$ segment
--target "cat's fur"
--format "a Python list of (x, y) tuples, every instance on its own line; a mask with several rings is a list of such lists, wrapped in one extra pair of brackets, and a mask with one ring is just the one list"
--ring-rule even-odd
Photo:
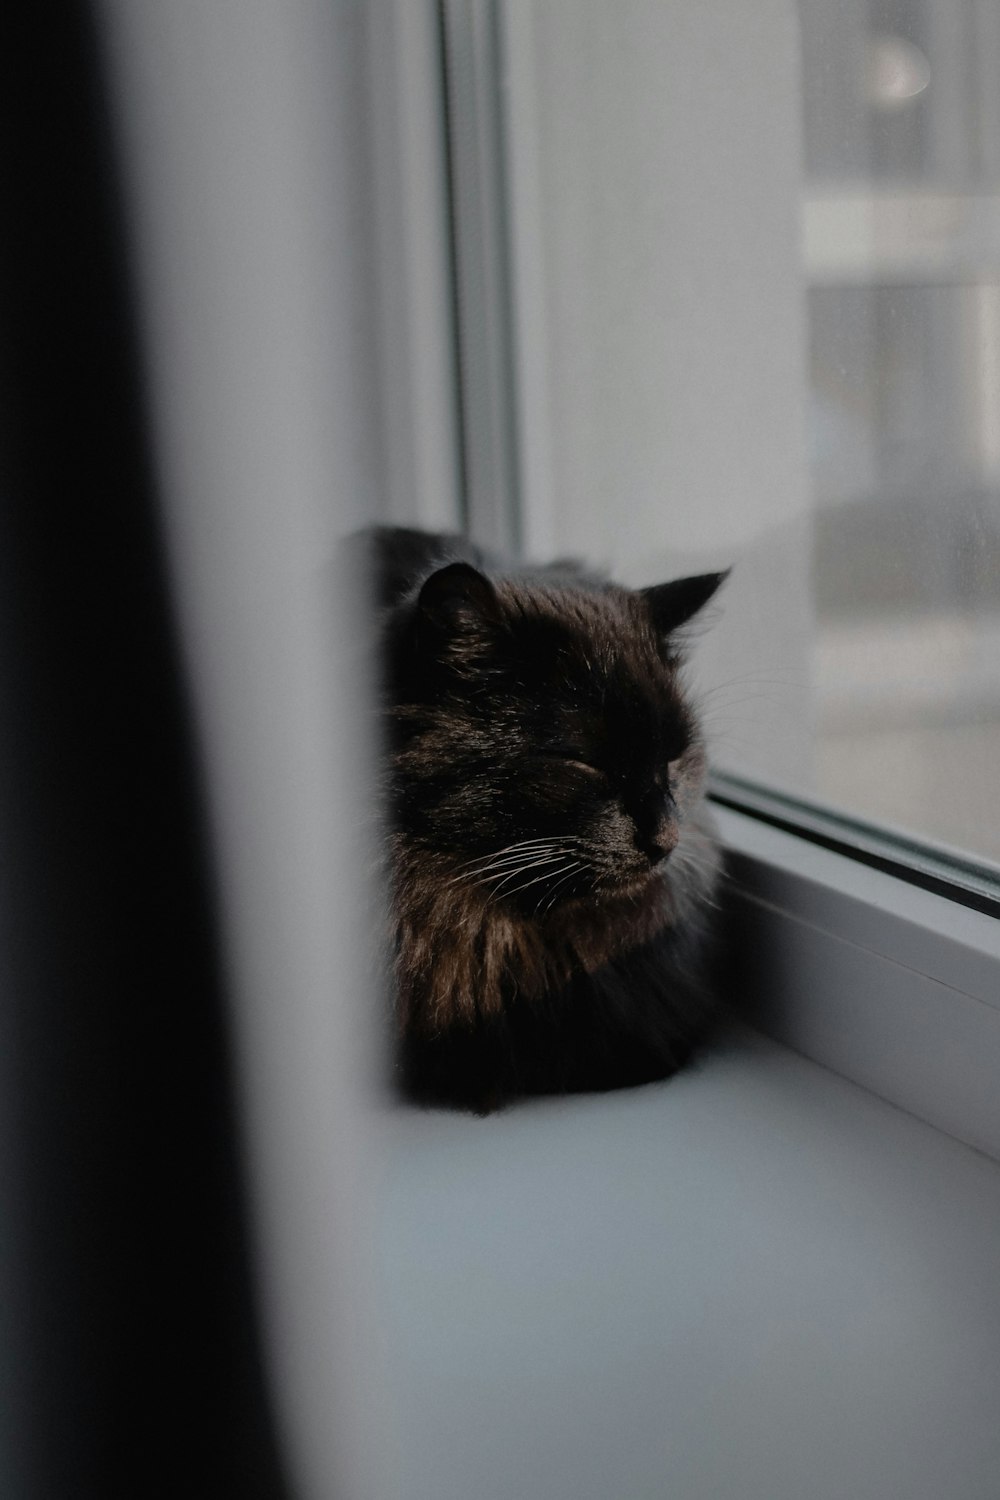
[(410, 1095), (488, 1111), (516, 1094), (611, 1088), (667, 1076), (685, 1063), (712, 1019), (711, 928), (720, 859), (701, 800), (706, 757), (696, 718), (681, 684), (679, 630), (710, 598), (725, 575), (711, 574), (633, 593), (567, 564), (513, 572), (497, 566), (462, 538), (380, 528), (368, 537), (382, 619), (386, 794), (400, 1079)]

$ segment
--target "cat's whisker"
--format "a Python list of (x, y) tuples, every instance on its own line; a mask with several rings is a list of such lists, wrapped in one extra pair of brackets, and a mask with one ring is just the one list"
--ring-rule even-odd
[(711, 893), (715, 887), (717, 872), (715, 868), (692, 861), (688, 862), (682, 858), (674, 864), (675, 873), (683, 879), (690, 880), (693, 876), (698, 885), (691, 892), (698, 905), (708, 905), (718, 910), (719, 906)]
[(546, 915), (555, 903), (561, 886), (565, 885), (572, 877), (584, 871), (587, 867), (584, 863), (576, 861), (570, 869), (560, 876), (552, 890), (544, 906), (539, 909), (541, 901), (544, 897), (544, 893), (535, 909), (535, 916)]
[[(512, 844), (489, 851), (490, 855), (501, 854), (528, 847), (559, 841), (562, 835), (550, 835), (546, 836), (538, 836), (513, 842)], [(487, 857), (481, 855), (475, 858)]]
[(675, 864), (681, 860), (702, 865), (706, 868), (714, 868), (718, 861), (718, 856), (714, 855), (710, 849), (703, 849), (692, 843), (687, 843), (682, 839), (675, 848), (672, 858)]
[(699, 907), (703, 906), (707, 906), (717, 911), (722, 909), (719, 904), (706, 890), (700, 890), (693, 896), (693, 904)]
[(565, 835), (557, 834), (516, 841), (510, 845), (491, 851), (486, 855), (475, 856), (475, 859), (466, 863), (472, 863), (481, 858), (489, 858), (532, 847), (549, 845), (555, 843), (560, 843), (564, 841)]
[[(489, 904), (493, 902), (500, 894), (507, 883), (521, 875), (544, 864), (558, 864), (563, 860), (572, 857), (566, 854), (559, 854), (546, 857), (521, 866), (515, 870), (503, 875), (491, 894)], [(551, 871), (546, 871), (537, 879), (545, 879), (557, 872)], [(512, 895), (525, 887), (521, 886), (516, 886), (505, 894)], [(478, 880), (475, 884), (488, 883), (484, 880)]]
[(809, 680), (809, 674), (806, 669), (794, 666), (782, 667), (777, 664), (771, 664), (766, 670), (759, 672), (749, 672), (702, 687), (697, 688), (694, 695), (700, 703), (706, 698), (730, 688), (748, 686), (771, 686), (806, 685)]
[(465, 872), (464, 879), (512, 866), (517, 867), (524, 866), (537, 859), (568, 856), (572, 851), (561, 844), (542, 850), (528, 850), (516, 856), (508, 856), (490, 861), (476, 869)]
[(540, 853), (546, 850), (560, 848), (576, 841), (572, 835), (554, 835), (549, 837), (521, 841), (486, 855), (481, 855), (467, 861), (458, 867), (459, 874), (449, 884), (463, 878), (465, 873), (476, 873), (476, 868), (489, 869), (502, 862), (515, 861), (532, 853)]
[(540, 863), (557, 864), (564, 856), (555, 856), (547, 860), (524, 866), (520, 866), (512, 871), (500, 872), (500, 876), (494, 875), (479, 879), (470, 883), (472, 888), (493, 883), (496, 894), (500, 892), (507, 881), (513, 880), (532, 869), (537, 868)]
[[(491, 862), (464, 872), (443, 883), (443, 889), (460, 884), (476, 884), (495, 875), (516, 873), (530, 862), (528, 854)], [(550, 857), (561, 858), (561, 851), (554, 850)]]
[[(573, 866), (568, 870), (547, 871), (536, 877), (503, 893), (508, 898), (520, 893), (531, 886), (545, 880), (551, 879), (553, 875), (559, 875), (565, 872), (567, 875), (573, 873), (578, 863), (574, 861)], [(500, 888), (491, 895), (487, 905), (491, 905), (500, 897)]]
[(509, 873), (523, 866), (535, 857), (557, 856), (561, 857), (568, 852), (560, 847), (555, 846), (545, 850), (528, 850), (516, 855), (508, 855), (494, 859), (487, 860), (459, 873), (443, 883), (445, 887), (475, 880), (479, 877), (486, 876), (499, 871)]
[(713, 878), (718, 868), (718, 861), (713, 861), (710, 857), (701, 855), (688, 850), (677, 849), (671, 860), (671, 869), (682, 871), (689, 870)]

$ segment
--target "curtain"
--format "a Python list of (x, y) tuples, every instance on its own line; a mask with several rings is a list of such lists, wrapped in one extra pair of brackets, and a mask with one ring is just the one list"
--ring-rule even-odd
[(151, 458), (118, 167), (94, 21), (84, 4), (21, 7), (4, 24), (0, 60), (0, 198), (0, 857), (0, 1108), (3, 1366), (0, 1492), (7, 1497), (278, 1496), (286, 1493), (264, 1381), (250, 1270), (244, 1165), (234, 1106), (234, 1067), (189, 694), (181, 663)]

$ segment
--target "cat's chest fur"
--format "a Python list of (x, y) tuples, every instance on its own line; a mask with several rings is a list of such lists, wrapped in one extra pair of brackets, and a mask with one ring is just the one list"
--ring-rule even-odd
[(596, 909), (590, 902), (578, 902), (538, 919), (526, 918), (498, 903), (487, 892), (450, 885), (450, 867), (445, 864), (439, 881), (403, 860), (394, 903), (397, 989), (401, 1023), (431, 1033), (498, 1014), (515, 995), (532, 1002), (564, 988), (576, 971), (591, 972), (614, 955), (651, 939), (676, 921), (676, 900), (667, 881), (657, 881), (641, 893), (609, 900)]
[(397, 999), (401, 1024), (432, 1035), (453, 1026), (474, 1025), (477, 1018), (499, 1016), (514, 996), (532, 1004), (564, 990), (576, 974), (594, 974), (613, 961), (698, 919), (699, 908), (710, 901), (721, 862), (714, 841), (701, 820), (688, 833), (688, 850), (697, 850), (697, 865), (687, 864), (683, 871), (667, 869), (628, 892), (599, 900), (577, 899), (535, 918), (510, 910), (487, 889), (465, 883), (451, 860), (398, 848), (393, 909)]

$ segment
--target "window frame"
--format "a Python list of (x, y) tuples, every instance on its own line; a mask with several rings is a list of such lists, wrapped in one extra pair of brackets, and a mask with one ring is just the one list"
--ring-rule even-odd
[(734, 926), (735, 959), (732, 970), (736, 1004), (768, 1035), (960, 1140), (1000, 1160), (1000, 925), (994, 916), (810, 840), (805, 834), (773, 826), (759, 815), (714, 802), (714, 812), (727, 856), (726, 906)]

